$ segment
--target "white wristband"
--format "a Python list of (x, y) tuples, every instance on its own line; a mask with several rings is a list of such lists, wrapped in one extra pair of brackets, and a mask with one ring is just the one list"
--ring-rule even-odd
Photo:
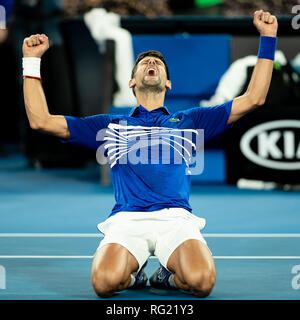
[(24, 57), (26, 58), (22, 58), (23, 73), (23, 77), (27, 77), (26, 76), (30, 77), (37, 78), (41, 79), (40, 68), (41, 62), (41, 58), (31, 57)]

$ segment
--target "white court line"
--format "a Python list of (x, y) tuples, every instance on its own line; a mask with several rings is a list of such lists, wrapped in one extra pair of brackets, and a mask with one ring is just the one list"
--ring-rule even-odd
[(249, 233), (237, 234), (224, 233), (226, 234), (219, 233), (215, 234), (211, 233), (212, 234), (203, 234), (203, 236), (210, 237), (250, 237), (248, 238), (256, 237), (260, 237), (273, 238), (280, 237), (278, 238), (284, 237), (291, 238), (296, 237), (300, 237), (300, 234), (296, 234), (288, 233), (287, 234), (281, 233)]
[(0, 259), (7, 259), (90, 259), (94, 257), (92, 256), (78, 256), (66, 255), (68, 256), (60, 255), (53, 255), (49, 256), (43, 255), (4, 255), (2, 256), (1, 254)]
[[(205, 237), (219, 238), (218, 237), (224, 238), (244, 237), (254, 238), (256, 237), (277, 238), (281, 238), (285, 237), (290, 238), (296, 238), (300, 237), (300, 233), (201, 233)], [(0, 237), (99, 237), (103, 237), (103, 235), (99, 233), (0, 233)]]
[(55, 233), (0, 233), (0, 237), (103, 237), (103, 235), (99, 233)]
[[(0, 233), (0, 237), (104, 237), (98, 233), (35, 233)], [(247, 234), (238, 234), (222, 233), (214, 234), (203, 234), (204, 237), (230, 237), (266, 237), (270, 238), (283, 237), (291, 238), (296, 237), (300, 237), (300, 234), (281, 234), (277, 233), (275, 234), (267, 233), (253, 234), (255, 233)], [(57, 255), (48, 256), (36, 255), (2, 255), (0, 258), (5, 259), (92, 259), (94, 256), (75, 256), (67, 255), (69, 256)], [(214, 259), (300, 259), (300, 256), (214, 256)], [(152, 259), (156, 259), (156, 257), (149, 257)]]
[(300, 256), (214, 256), (214, 259), (300, 259)]
[[(0, 259), (91, 259), (94, 257), (92, 256), (88, 256), (60, 255), (53, 255), (49, 256), (43, 255), (2, 255), (1, 254)], [(274, 259), (278, 260), (283, 259), (300, 259), (300, 256), (214, 256), (214, 259)], [(158, 259), (155, 257), (150, 257), (150, 259)]]

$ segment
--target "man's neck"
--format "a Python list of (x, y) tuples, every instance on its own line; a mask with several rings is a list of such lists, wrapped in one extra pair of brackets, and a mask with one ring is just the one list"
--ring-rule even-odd
[(149, 111), (151, 111), (160, 107), (164, 105), (164, 99), (165, 93), (163, 92), (161, 93), (137, 93), (136, 96), (138, 105), (142, 105), (143, 107)]

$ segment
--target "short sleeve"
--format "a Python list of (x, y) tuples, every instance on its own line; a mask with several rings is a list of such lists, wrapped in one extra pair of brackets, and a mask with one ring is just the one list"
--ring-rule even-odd
[(224, 131), (233, 126), (227, 124), (231, 111), (233, 99), (223, 104), (212, 107), (198, 107), (189, 109), (185, 111), (186, 116), (191, 117), (194, 123), (196, 129), (204, 129), (204, 134), (205, 140), (210, 139)]
[(96, 150), (100, 145), (104, 141), (97, 141), (97, 135), (100, 130), (106, 129), (111, 120), (109, 115), (104, 115), (100, 114), (102, 115), (98, 115), (86, 117), (79, 117), (65, 116), (70, 134), (70, 139), (59, 139), (63, 143), (69, 143), (74, 144), (91, 149)]

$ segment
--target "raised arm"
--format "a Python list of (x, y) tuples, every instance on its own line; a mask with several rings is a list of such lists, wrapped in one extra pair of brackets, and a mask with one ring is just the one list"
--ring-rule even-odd
[(246, 91), (244, 94), (234, 99), (232, 105), (231, 113), (227, 123), (230, 124), (249, 112), (255, 109), (256, 107), (264, 104), (266, 99), (270, 84), (273, 70), (273, 59), (272, 55), (275, 51), (276, 40), (278, 25), (276, 17), (267, 12), (259, 11), (255, 11), (253, 22), (260, 34), (261, 48), (262, 50), (258, 56), (258, 60), (252, 74), (250, 82)]
[(25, 107), (27, 115), (31, 128), (48, 134), (67, 139), (70, 135), (65, 117), (58, 115), (50, 115), (46, 99), (38, 73), (39, 73), (39, 66), (42, 55), (49, 49), (49, 41), (46, 35), (37, 34), (25, 39), (23, 43), (23, 65), (24, 69), (23, 72), (24, 82), (23, 86)]

